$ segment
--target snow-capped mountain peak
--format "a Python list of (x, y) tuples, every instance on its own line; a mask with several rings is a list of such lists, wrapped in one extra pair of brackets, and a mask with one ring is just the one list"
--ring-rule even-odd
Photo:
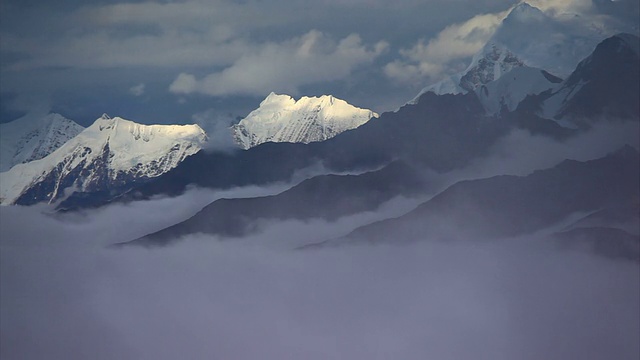
[(451, 75), (436, 83), (423, 88), (409, 104), (415, 104), (421, 95), (427, 92), (433, 92), (437, 94), (456, 94), (471, 91), (496, 79), (515, 68), (524, 65), (545, 70), (552, 74), (565, 78), (570, 74), (579, 62), (587, 56), (596, 45), (607, 36), (602, 31), (590, 27), (588, 21), (567, 20), (559, 17), (550, 15), (527, 3), (521, 3), (513, 8), (503, 20), (485, 46), (472, 59), (468, 68), (459, 73)]
[(467, 91), (473, 91), (479, 87), (499, 78), (504, 74), (518, 67), (524, 66), (524, 62), (515, 55), (504, 46), (497, 43), (491, 43), (486, 45), (481, 52), (475, 55), (471, 63), (460, 80), (460, 87)]
[(82, 191), (103, 191), (117, 187), (128, 182), (144, 180), (158, 176), (177, 166), (184, 158), (197, 152), (203, 147), (207, 139), (205, 132), (197, 125), (144, 125), (117, 117), (102, 116), (77, 136), (43, 159), (15, 166), (9, 171), (0, 174), (0, 204), (29, 204), (45, 200), (52, 202), (62, 197), (66, 188), (70, 187)]
[(245, 118), (231, 128), (235, 140), (238, 145), (245, 149), (252, 147), (265, 142), (297, 142), (306, 143), (326, 140), (344, 131), (353, 129), (367, 122), (373, 117), (379, 117), (376, 113), (370, 110), (358, 108), (346, 102), (331, 95), (323, 95), (319, 97), (309, 97), (305, 96), (296, 101), (291, 96), (276, 94), (272, 92), (261, 102), (259, 108), (253, 111)]
[(48, 155), (81, 132), (84, 128), (75, 122), (55, 113), (50, 113), (45, 115), (37, 115), (31, 114), (5, 124), (0, 124), (0, 172), (8, 171), (14, 165), (40, 159)]
[(408, 103), (413, 104), (417, 102), (421, 95), (427, 92), (433, 92), (439, 95), (448, 93), (452, 94), (465, 93), (473, 91), (482, 86), (501, 77), (504, 74), (518, 67), (524, 66), (524, 62), (521, 60), (506, 47), (498, 42), (492, 42), (484, 46), (483, 49), (474, 55), (470, 64), (463, 72), (453, 75), (427, 87), (423, 88), (417, 96)]

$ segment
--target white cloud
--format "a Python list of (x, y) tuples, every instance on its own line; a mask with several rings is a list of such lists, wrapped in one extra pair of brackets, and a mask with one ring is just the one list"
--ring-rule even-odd
[(200, 93), (214, 95), (246, 94), (261, 95), (274, 91), (292, 94), (297, 94), (299, 86), (314, 83), (341, 79), (349, 75), (358, 66), (370, 63), (387, 49), (386, 42), (379, 42), (371, 46), (363, 45), (359, 35), (352, 34), (336, 42), (329, 36), (315, 29), (301, 36), (281, 43), (267, 43), (239, 58), (234, 64), (219, 72), (210, 74), (199, 80), (192, 75), (183, 73), (178, 76), (168, 89), (172, 92), (178, 94)]
[(573, 13), (587, 13), (593, 9), (593, 4), (592, 0), (524, 0), (520, 2), (525, 2), (542, 10), (551, 14), (559, 14), (568, 12)]
[(188, 94), (196, 91), (198, 84), (196, 78), (192, 74), (181, 73), (172, 83), (169, 88), (170, 91), (177, 94)]
[(401, 83), (420, 83), (425, 79), (436, 80), (445, 74), (462, 59), (466, 59), (478, 52), (487, 42), (509, 11), (499, 13), (478, 15), (464, 22), (448, 26), (428, 41), (421, 39), (411, 48), (400, 50), (401, 59), (391, 62), (385, 66), (384, 71), (387, 77)]
[[(1, 244), (2, 321), (0, 325), (3, 355), (10, 358), (173, 359), (177, 358), (274, 359), (474, 359), (480, 354), (490, 359), (609, 358), (638, 358), (638, 265), (614, 262), (583, 254), (562, 252), (528, 241), (507, 241), (498, 243), (458, 242), (427, 242), (403, 245), (352, 246), (295, 252), (198, 236), (172, 247), (151, 250), (136, 248), (109, 250), (89, 246), (94, 237), (81, 238), (71, 229), (82, 227), (90, 235), (113, 230), (113, 216), (91, 217), (90, 221), (71, 224), (40, 215), (35, 208), (24, 208), (25, 218), (52, 225), (42, 231), (67, 229), (37, 246), (24, 244), (32, 238), (16, 238), (16, 245)], [(284, 222), (271, 225), (280, 229), (258, 240), (264, 244), (281, 241), (280, 235), (300, 231), (301, 235), (325, 232), (328, 224), (310, 223), (305, 226)], [(141, 208), (130, 215), (150, 217)], [(72, 236), (76, 246), (60, 246)], [(25, 226), (15, 233), (24, 237)]]
[(203, 112), (197, 113), (192, 116), (193, 121), (206, 131), (208, 138), (205, 150), (210, 151), (219, 151), (228, 152), (241, 149), (235, 142), (230, 127), (235, 120), (231, 113), (222, 113), (214, 109), (210, 109)]
[(130, 94), (137, 97), (143, 95), (145, 91), (145, 84), (143, 83), (141, 83), (131, 87), (129, 90)]

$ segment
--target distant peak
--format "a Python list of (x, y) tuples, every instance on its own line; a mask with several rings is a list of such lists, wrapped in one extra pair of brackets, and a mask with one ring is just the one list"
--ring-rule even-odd
[(263, 106), (275, 104), (290, 103), (295, 101), (291, 96), (284, 94), (276, 94), (275, 92), (271, 92), (261, 103), (260, 106)]
[(113, 119), (106, 113), (103, 113), (99, 119), (100, 120), (109, 120)]
[(528, 2), (524, 1), (526, 2), (522, 2), (513, 8), (515, 10), (523, 12), (528, 11), (533, 11), (538, 10), (537, 8), (531, 5)]
[(526, 2), (522, 2), (513, 8), (506, 18), (505, 21), (515, 20), (520, 22), (527, 21), (544, 19), (546, 17), (542, 11), (538, 8), (531, 5)]

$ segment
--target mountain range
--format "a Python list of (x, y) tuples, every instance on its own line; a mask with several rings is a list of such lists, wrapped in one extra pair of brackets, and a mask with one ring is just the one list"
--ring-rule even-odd
[(205, 132), (198, 125), (142, 125), (120, 118), (111, 118), (105, 114), (90, 126), (46, 157), (29, 163), (16, 165), (8, 171), (0, 173), (0, 204), (12, 204), (29, 205), (41, 202), (54, 202), (66, 196), (69, 188), (79, 192), (110, 192), (123, 186), (129, 186), (135, 182), (156, 177), (175, 167), (188, 156), (200, 151), (206, 140)]
[[(602, 158), (585, 162), (566, 160), (549, 169), (539, 170), (525, 176), (499, 176), (457, 182), (405, 215), (360, 227), (344, 237), (305, 247), (312, 247), (377, 242), (414, 241), (427, 239), (456, 241), (476, 241), (484, 239), (496, 239), (535, 234), (551, 227), (574, 214), (587, 214), (564, 229), (547, 235), (556, 240), (561, 247), (587, 247), (600, 254), (640, 261), (640, 235), (638, 225), (638, 210), (640, 195), (640, 154), (632, 146), (626, 146)], [(428, 183), (411, 168), (401, 163), (395, 162), (380, 170), (353, 176), (321, 176), (313, 178), (277, 195), (244, 199), (223, 199), (213, 202), (188, 220), (127, 243), (131, 245), (158, 246), (167, 244), (188, 235), (203, 234), (217, 235), (224, 239), (236, 238), (260, 231), (260, 221), (291, 219), (299, 220), (318, 219), (333, 221), (342, 216), (375, 209), (382, 203), (396, 196), (414, 196), (428, 190)]]
[[(428, 193), (432, 186), (427, 179), (402, 183), (405, 179), (414, 179), (415, 169), (430, 169), (443, 172), (462, 167), (489, 151), (492, 145), (510, 131), (518, 128), (547, 136), (566, 139), (589, 129), (580, 120), (588, 123), (625, 121), (638, 122), (636, 98), (624, 97), (613, 103), (614, 98), (607, 95), (638, 84), (638, 57), (625, 34), (605, 39), (564, 81), (539, 69), (523, 66), (515, 68), (498, 79), (463, 94), (436, 94), (428, 91), (417, 101), (326, 141), (312, 144), (264, 144), (234, 155), (199, 153), (187, 159), (174, 170), (136, 189), (136, 195), (144, 198), (154, 194), (180, 194), (189, 183), (213, 188), (285, 180), (295, 171), (318, 162), (335, 171), (389, 163), (404, 170), (383, 168), (377, 171), (346, 177), (315, 177), (278, 195), (247, 199), (225, 199), (214, 202), (190, 219), (128, 243), (148, 246), (165, 245), (189, 234), (204, 233), (228, 239), (262, 231), (260, 225), (266, 220), (294, 219), (298, 220), (323, 219), (328, 221), (357, 212), (375, 209), (393, 197)], [(538, 170), (526, 176), (505, 175), (457, 182), (405, 215), (361, 227), (344, 237), (312, 246), (432, 239), (454, 241), (511, 238), (519, 236), (538, 236), (562, 248), (585, 249), (605, 256), (640, 261), (640, 231), (637, 227), (640, 174), (638, 149), (626, 146), (599, 159), (587, 161), (566, 160), (549, 169)], [(563, 111), (549, 117), (544, 112), (542, 103), (560, 98)], [(591, 98), (591, 117), (585, 117), (583, 98)], [(580, 78), (581, 86), (573, 88), (572, 96), (568, 97), (562, 92), (576, 82)], [(382, 185), (403, 184), (391, 192), (388, 188), (378, 197)], [(580, 217), (563, 228), (553, 229), (576, 214)], [(606, 117), (609, 107), (618, 110), (617, 117)], [(535, 89), (539, 94), (529, 94), (520, 88)], [(203, 164), (216, 164), (202, 172)], [(268, 167), (259, 165), (268, 161), (273, 162)], [(618, 76), (615, 67), (627, 76)], [(237, 163), (250, 164), (239, 168)], [(490, 98), (495, 93), (504, 95)]]
[[(497, 85), (514, 80), (510, 86), (486, 86), (488, 92), (495, 89), (505, 91), (504, 95), (488, 93), (495, 99), (505, 99), (517, 93), (510, 90), (522, 83), (525, 88), (531, 86), (531, 78), (543, 79), (541, 88), (552, 87), (536, 95), (526, 95), (513, 110), (492, 115), (487, 112), (489, 101), (475, 93), (438, 95), (432, 92), (424, 93), (415, 104), (409, 104), (394, 112), (384, 113), (354, 130), (347, 131), (325, 141), (307, 144), (287, 144), (265, 143), (243, 152), (227, 153), (214, 153), (200, 152), (186, 159), (174, 170), (138, 187), (126, 195), (124, 199), (137, 199), (160, 194), (179, 194), (190, 184), (212, 188), (223, 188), (288, 180), (298, 170), (320, 164), (332, 171), (364, 170), (382, 166), (396, 159), (401, 159), (441, 172), (463, 167), (475, 159), (487, 155), (493, 143), (516, 128), (555, 138), (564, 138), (583, 132), (569, 119), (580, 119), (579, 104), (573, 105), (584, 96), (592, 97), (593, 114), (601, 114), (614, 105), (607, 100), (614, 87), (628, 90), (638, 85), (638, 57), (628, 57), (632, 52), (619, 50), (601, 44), (618, 41), (618, 35), (602, 42), (584, 62), (588, 63), (597, 58), (606, 59), (594, 72), (580, 65), (564, 82), (535, 69), (517, 69), (514, 76), (505, 77)], [(561, 118), (546, 118), (540, 106), (541, 96), (547, 102), (562, 97), (561, 89), (568, 87), (574, 78), (582, 78), (585, 83), (594, 82), (603, 86), (583, 86), (570, 98), (559, 100), (566, 109)], [(625, 103), (618, 107), (628, 114), (619, 121), (639, 121), (632, 109), (637, 109), (637, 100), (624, 97)], [(636, 68), (623, 77), (616, 77), (605, 83), (601, 79), (607, 79), (611, 68)], [(597, 115), (589, 121), (611, 122)], [(598, 91), (586, 93), (591, 87)], [(513, 108), (514, 104), (507, 104), (506, 109)], [(84, 203), (84, 199), (73, 206)]]
[[(0, 175), (3, 181), (0, 187), (0, 204), (15, 204), (27, 205), (43, 201), (55, 202), (65, 197), (63, 189), (71, 188), (80, 193), (99, 193), (111, 196), (120, 192), (136, 182), (142, 182), (159, 175), (174, 167), (184, 159), (202, 149), (208, 141), (206, 134), (198, 125), (180, 126), (158, 125), (149, 126), (118, 118), (112, 119), (105, 114), (86, 130), (57, 114), (49, 114), (42, 119), (25, 124), (26, 120), (20, 120), (3, 125), (3, 156), (7, 156), (7, 173)], [(260, 107), (232, 127), (227, 135), (234, 138), (239, 147), (247, 149), (265, 142), (291, 142), (306, 143), (325, 140), (345, 131), (359, 126), (378, 115), (372, 111), (358, 108), (332, 96), (304, 97), (297, 101), (286, 95), (277, 95), (272, 93), (261, 103)], [(72, 140), (55, 154), (48, 155), (71, 139)], [(29, 163), (15, 168), (11, 168), (19, 161)], [(127, 145), (130, 137), (135, 141)], [(29, 162), (43, 158), (41, 162)]]
[(440, 81), (425, 87), (410, 103), (417, 101), (421, 95), (427, 92), (433, 92), (437, 94), (452, 94), (469, 92), (498, 79), (503, 75), (518, 67), (527, 66), (542, 69), (556, 77), (567, 77), (581, 60), (587, 57), (596, 45), (606, 36), (602, 30), (590, 27), (574, 13), (570, 22), (566, 19), (559, 20), (546, 14), (539, 9), (524, 2), (513, 8), (501, 23), (483, 48), (475, 55), (467, 68)]
[[(233, 151), (207, 151), (207, 135), (198, 125), (142, 125), (117, 117), (102, 116), (85, 130), (53, 115), (48, 123), (65, 124), (80, 133), (55, 146), (21, 146), (18, 153), (47, 155), (22, 164), (29, 156), (12, 157), (13, 166), (0, 174), (0, 204), (32, 205), (46, 201), (65, 211), (181, 194), (191, 188), (227, 189), (242, 186), (292, 182), (295, 175), (308, 169), (322, 169), (322, 174), (307, 179), (278, 194), (253, 198), (216, 200), (185, 221), (151, 233), (128, 244), (152, 246), (168, 244), (189, 234), (204, 233), (224, 240), (259, 233), (268, 221), (321, 219), (330, 223), (351, 215), (375, 210), (396, 197), (433, 197), (403, 216), (363, 226), (342, 238), (331, 240), (316, 246), (429, 239), (452, 240), (506, 239), (521, 236), (538, 236), (568, 248), (585, 247), (605, 255), (639, 261), (640, 235), (637, 218), (640, 176), (638, 151), (631, 145), (592, 161), (565, 160), (553, 167), (522, 176), (506, 175), (462, 180), (451, 175), (488, 156), (509, 135), (519, 131), (564, 144), (602, 124), (640, 123), (640, 60), (637, 35), (617, 34), (592, 45), (594, 34), (574, 33), (563, 41), (520, 43), (513, 39), (527, 29), (542, 27), (536, 38), (567, 29), (530, 5), (522, 4), (514, 8), (464, 72), (424, 89), (417, 97), (396, 111), (377, 114), (331, 96), (295, 98), (271, 93), (258, 108), (227, 131), (239, 147)], [(440, 189), (433, 176), (452, 176), (451, 185)], [(554, 228), (571, 217), (579, 216), (566, 226)], [(49, 144), (34, 134), (37, 144)]]

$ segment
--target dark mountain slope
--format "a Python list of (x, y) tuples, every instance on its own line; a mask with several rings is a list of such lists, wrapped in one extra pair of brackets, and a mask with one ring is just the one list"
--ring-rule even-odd
[(499, 176), (478, 180), (463, 181), (455, 184), (405, 216), (380, 222), (355, 230), (347, 239), (374, 241), (382, 240), (389, 241), (400, 238), (417, 239), (433, 237), (442, 238), (499, 238), (532, 233), (550, 226), (577, 212), (589, 212), (608, 207), (627, 206), (638, 199), (640, 192), (638, 185), (640, 181), (639, 157), (636, 149), (627, 146), (615, 153), (600, 159), (584, 162), (567, 160), (552, 168), (538, 171), (524, 177), (512, 176)]
[(637, 36), (629, 34), (620, 34), (604, 40), (596, 48), (591, 55), (580, 62), (572, 74), (555, 89), (547, 91), (537, 95), (530, 95), (518, 105), (517, 113), (536, 113), (541, 112), (558, 120), (564, 119), (569, 120), (579, 126), (587, 127), (591, 122), (614, 119), (628, 119), (638, 121), (640, 117), (640, 58), (638, 52), (638, 44), (640, 40)]
[(424, 189), (423, 179), (411, 167), (399, 162), (395, 162), (380, 170), (357, 175), (329, 175), (319, 176), (309, 179), (290, 189), (277, 195), (263, 197), (240, 199), (220, 199), (207, 206), (190, 219), (132, 242), (139, 245), (163, 245), (189, 234), (203, 233), (228, 237), (238, 237), (257, 231), (256, 224), (258, 220), (296, 219), (301, 220), (319, 218), (331, 221), (343, 216), (376, 209), (380, 205), (398, 195), (410, 196)]

